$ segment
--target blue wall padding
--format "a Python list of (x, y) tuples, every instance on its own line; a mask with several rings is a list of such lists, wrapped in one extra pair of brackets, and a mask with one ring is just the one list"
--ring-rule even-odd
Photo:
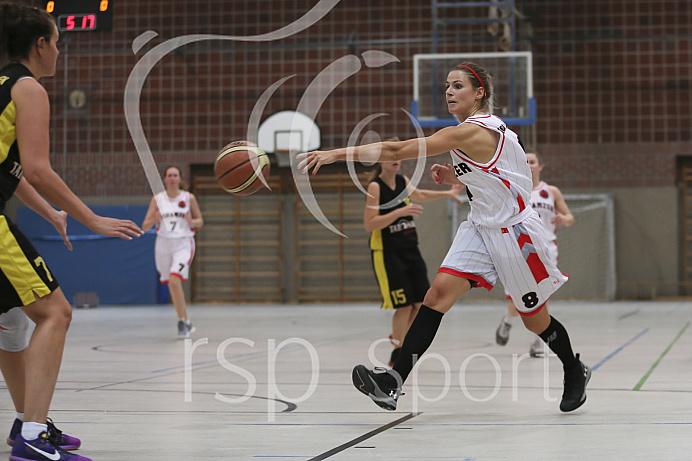
[[(58, 281), (68, 301), (74, 303), (74, 292), (95, 291), (99, 295), (99, 304), (155, 304), (158, 300), (158, 277), (155, 266), (154, 255), (155, 232), (149, 232), (142, 236), (129, 241), (95, 234), (84, 225), (69, 217), (67, 231), (73, 247), (73, 252), (69, 251), (52, 225), (30, 209), (23, 207), (17, 211), (17, 224), (20, 229), (32, 242)], [(140, 226), (147, 211), (147, 206), (126, 206), (95, 206), (90, 208), (98, 215), (131, 220)]]

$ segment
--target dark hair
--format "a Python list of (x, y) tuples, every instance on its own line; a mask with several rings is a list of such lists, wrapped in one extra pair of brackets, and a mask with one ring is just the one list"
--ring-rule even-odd
[(490, 74), (478, 64), (471, 62), (463, 62), (453, 68), (452, 70), (459, 70), (466, 73), (469, 77), (471, 83), (474, 88), (484, 88), (484, 95), (481, 101), (481, 107), (488, 112), (490, 112), (490, 99), (493, 94), (492, 79)]
[[(368, 176), (367, 180), (368, 182), (369, 183), (373, 181), (381, 174), (382, 170), (382, 164), (378, 162), (373, 166), (373, 170), (370, 170)], [(397, 142), (401, 140), (399, 138), (395, 136), (396, 137), (391, 137), (384, 140), (384, 142)]]
[(55, 21), (53, 17), (45, 11), (27, 5), (5, 2), (0, 2), (0, 65), (21, 59), (27, 59), (32, 48), (40, 37), (44, 37), (49, 42), (54, 31)]

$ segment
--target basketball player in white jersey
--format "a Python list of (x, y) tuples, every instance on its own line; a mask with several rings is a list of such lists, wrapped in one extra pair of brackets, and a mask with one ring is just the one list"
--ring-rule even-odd
[(203, 218), (196, 199), (193, 194), (181, 188), (181, 170), (176, 166), (170, 166), (165, 169), (163, 179), (167, 190), (153, 197), (141, 228), (146, 231), (156, 224), (155, 260), (161, 283), (168, 285), (170, 295), (178, 316), (178, 338), (187, 338), (195, 329), (188, 318), (182, 282), (188, 280), (190, 265), (194, 256), (195, 248), (195, 243), (194, 239), (195, 231), (203, 226)]
[[(558, 226), (563, 225), (568, 227), (574, 224), (574, 218), (559, 189), (540, 180), (540, 174), (544, 167), (541, 157), (536, 153), (527, 153), (527, 159), (532, 174), (533, 188), (531, 194), (531, 206), (537, 212), (546, 232), (546, 238), (548, 242), (548, 254), (553, 263), (557, 265), (558, 257), (558, 250), (556, 238), (556, 231)], [(503, 346), (507, 344), (513, 321), (519, 314), (508, 292), (506, 293), (509, 300), (506, 313), (496, 331), (496, 344)], [(536, 336), (529, 351), (531, 357), (540, 357), (545, 354), (544, 343), (540, 337)]]
[(475, 286), (491, 289), (498, 276), (511, 295), (526, 327), (544, 339), (562, 362), (564, 370), (564, 390), (560, 406), (561, 411), (573, 411), (586, 401), (586, 388), (591, 372), (573, 352), (568, 334), (564, 326), (550, 315), (544, 307), (549, 298), (567, 279), (549, 258), (546, 234), (539, 217), (530, 205), (532, 179), (525, 152), (517, 136), (498, 117), (490, 115), (491, 77), (483, 68), (468, 61), (457, 66), (448, 73), (445, 93), (448, 109), (461, 123), (456, 126), (443, 128), (431, 136), (399, 142), (383, 142), (328, 151), (317, 151), (299, 154), (298, 168), (315, 175), (322, 165), (349, 159), (387, 162), (451, 152), (453, 165), (433, 165), (431, 169), (434, 180), (439, 184), (455, 184), (459, 181), (466, 185), (471, 207), (467, 220), (461, 224), (453, 243), (406, 336), (400, 353), (392, 369), (382, 369), (378, 374), (360, 364), (353, 369), (352, 380), (357, 389), (368, 396), (380, 407), (394, 411), (403, 385), (418, 358), (428, 349), (436, 334), (443, 316), (459, 298)]

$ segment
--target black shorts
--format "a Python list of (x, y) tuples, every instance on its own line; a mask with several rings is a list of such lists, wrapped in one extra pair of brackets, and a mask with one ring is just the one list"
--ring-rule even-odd
[(378, 250), (371, 250), (371, 254), (373, 266), (383, 299), (382, 309), (394, 309), (418, 303), (422, 303), (426, 293), (430, 287), (428, 279), (426, 266), (418, 247), (398, 251)]
[(5, 215), (0, 215), (0, 313), (6, 312), (13, 308), (28, 305), (36, 300), (35, 294), (42, 298), (57, 289), (59, 285), (45, 262), (31, 243), (11, 221)]

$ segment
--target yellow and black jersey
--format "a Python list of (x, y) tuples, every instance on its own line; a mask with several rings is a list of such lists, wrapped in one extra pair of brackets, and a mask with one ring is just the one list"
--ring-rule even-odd
[(18, 63), (12, 63), (0, 69), (0, 213), (4, 212), (5, 204), (12, 196), (17, 187), (22, 176), (22, 170), (16, 136), (16, 108), (11, 96), (11, 90), (15, 83), (24, 78), (34, 78), (28, 68)]
[[(393, 222), (383, 229), (372, 232), (370, 238), (370, 246), (371, 250), (397, 250), (417, 247), (418, 241), (415, 223), (412, 216), (404, 216)], [(406, 191), (406, 181), (403, 176), (396, 174), (394, 191), (378, 177), (373, 180), (380, 185), (380, 207), (394, 204), (394, 206), (379, 210), (380, 215), (389, 213), (399, 208), (404, 207), (411, 203)]]
[(28, 68), (18, 63), (11, 63), (0, 70), (0, 313), (4, 313), (15, 307), (24, 306), (34, 302), (37, 296), (42, 297), (56, 290), (59, 285), (47, 265), (30, 242), (8, 218), (3, 215), (6, 203), (13, 195), (22, 176), (22, 170), (16, 136), (16, 109), (11, 96), (11, 91), (14, 84), (24, 78), (34, 78)]
[(57, 289), (59, 285), (46, 263), (28, 239), (21, 232), (6, 216), (0, 215), (0, 313), (6, 312), (13, 308), (27, 305), (36, 301), (36, 296), (41, 297), (49, 294)]

